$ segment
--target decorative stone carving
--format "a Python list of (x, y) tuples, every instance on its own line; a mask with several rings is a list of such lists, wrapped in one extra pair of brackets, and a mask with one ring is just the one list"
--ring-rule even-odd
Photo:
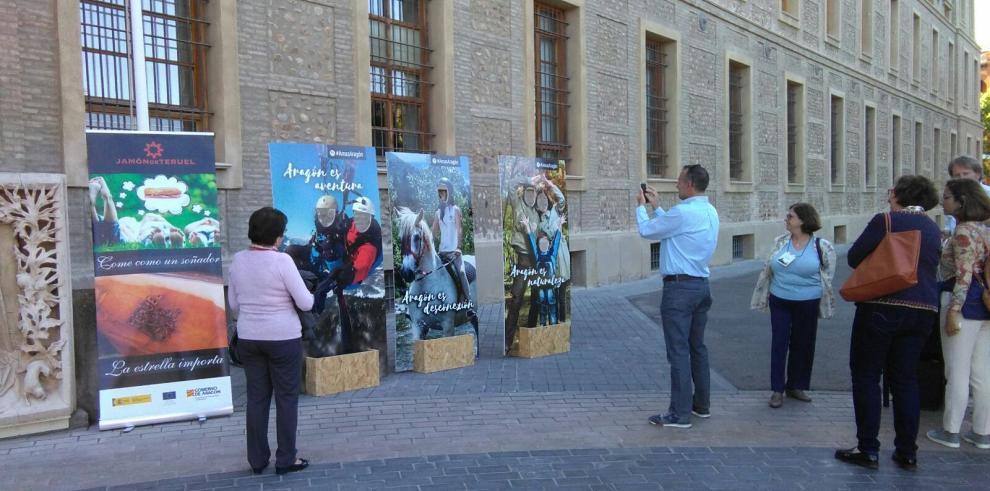
[(71, 289), (65, 204), (66, 200), (65, 180), (63, 175), (0, 173), (0, 315), (0, 438), (10, 436), (66, 428), (75, 404)]

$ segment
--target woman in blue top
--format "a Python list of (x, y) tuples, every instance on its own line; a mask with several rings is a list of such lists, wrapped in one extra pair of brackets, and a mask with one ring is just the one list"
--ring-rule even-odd
[(835, 254), (833, 246), (827, 240), (814, 237), (813, 233), (821, 228), (819, 215), (812, 205), (805, 203), (796, 203), (789, 208), (784, 220), (787, 233), (777, 237), (772, 251), (758, 280), (751, 302), (751, 308), (761, 310), (770, 309), (772, 334), (770, 375), (772, 392), (769, 404), (772, 408), (782, 407), (784, 395), (805, 402), (812, 401), (805, 391), (809, 389), (814, 357), (818, 318), (830, 318), (835, 309), (831, 286), (835, 267)]

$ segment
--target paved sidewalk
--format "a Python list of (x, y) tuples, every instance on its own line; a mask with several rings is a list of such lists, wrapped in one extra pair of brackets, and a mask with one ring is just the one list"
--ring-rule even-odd
[[(850, 396), (844, 392), (814, 392), (811, 405), (788, 400), (779, 411), (766, 407), (766, 391), (741, 391), (713, 373), (713, 418), (696, 421), (690, 431), (651, 427), (645, 420), (667, 406), (668, 373), (659, 327), (626, 299), (660, 289), (656, 278), (612, 287), (575, 291), (571, 353), (532, 360), (500, 357), (500, 307), (486, 305), (482, 310), (482, 355), (474, 367), (431, 374), (400, 373), (387, 376), (379, 387), (321, 398), (301, 397), (298, 448), (314, 465), (304, 473), (252, 476), (245, 461), (243, 394), (236, 399), (232, 417), (140, 427), (129, 433), (74, 430), (0, 441), (0, 489), (70, 489), (118, 487), (122, 489), (538, 489), (928, 489), (981, 487), (990, 477), (990, 454), (967, 447), (952, 452), (920, 439), (919, 472), (900, 472), (888, 459), (892, 435), (890, 410), (885, 412), (881, 439), (885, 446), (880, 472), (868, 472), (838, 463), (830, 457), (835, 447), (853, 445), (855, 432)], [(712, 281), (755, 272), (753, 264), (719, 268)], [(765, 316), (740, 311), (739, 325), (765, 325)], [(936, 427), (941, 413), (925, 412), (921, 429)], [(235, 393), (242, 394), (243, 372), (234, 369)]]
[(977, 489), (985, 487), (989, 459), (983, 456), (938, 456), (937, 472), (910, 473), (890, 468), (872, 471), (843, 465), (833, 460), (827, 451), (816, 448), (775, 447), (661, 447), (643, 448), (596, 448), (553, 450), (513, 451), (372, 460), (313, 465), (303, 472), (283, 476), (269, 475), (256, 476), (244, 471), (195, 476), (143, 484), (142, 489), (263, 489), (267, 490), (320, 489), (456, 490), (553, 489), (595, 490), (720, 489), (824, 490), (843, 489)]

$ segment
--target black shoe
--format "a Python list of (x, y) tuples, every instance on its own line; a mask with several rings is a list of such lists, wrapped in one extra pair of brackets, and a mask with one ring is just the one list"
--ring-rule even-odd
[(280, 475), (289, 473), (294, 472), (300, 471), (307, 468), (309, 464), (308, 460), (300, 458), (296, 460), (296, 462), (289, 466), (285, 467), (276, 467), (276, 474)]
[(895, 451), (891, 457), (894, 462), (902, 469), (906, 470), (913, 471), (917, 469), (917, 461), (916, 457), (905, 457), (901, 455)]
[(834, 457), (838, 460), (848, 463), (871, 469), (878, 469), (879, 465), (877, 456), (863, 452), (856, 447), (848, 449), (840, 449), (835, 451)]
[(252, 470), (253, 474), (262, 474), (264, 470), (268, 467), (268, 463), (267, 462), (264, 466), (256, 468), (252, 466)]

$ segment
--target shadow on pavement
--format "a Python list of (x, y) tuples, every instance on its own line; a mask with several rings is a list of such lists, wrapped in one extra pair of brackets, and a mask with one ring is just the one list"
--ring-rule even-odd
[[(768, 313), (749, 310), (750, 299), (759, 274), (758, 270), (735, 276), (715, 279), (712, 283), (713, 306), (710, 312), (706, 330), (706, 343), (709, 349), (711, 368), (741, 390), (769, 390), (769, 360), (771, 334)], [(819, 321), (814, 368), (812, 373), (811, 390), (851, 391), (848, 363), (850, 333), (855, 306), (841, 299), (837, 291), (851, 272), (844, 253), (837, 257), (837, 270), (833, 284), (836, 300), (836, 312), (833, 318)], [(653, 292), (627, 297), (632, 304), (660, 326), (660, 288)]]

